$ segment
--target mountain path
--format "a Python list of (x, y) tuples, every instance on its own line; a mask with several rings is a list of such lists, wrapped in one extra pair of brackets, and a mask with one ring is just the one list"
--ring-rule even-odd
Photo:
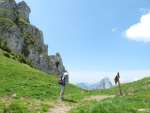
[(100, 101), (111, 98), (115, 97), (115, 95), (108, 96), (104, 95), (100, 95), (102, 96), (99, 95), (97, 96), (92, 96), (85, 98), (85, 100), (90, 101), (94, 100), (99, 102)]
[(48, 113), (69, 113), (69, 111), (70, 111), (72, 107), (68, 105), (67, 105), (63, 102), (59, 102), (53, 107), (55, 108), (51, 108)]
[[(50, 109), (48, 113), (69, 113), (69, 111), (73, 108), (79, 104), (74, 104), (73, 106), (65, 104), (64, 102), (59, 101), (54, 107)], [(113, 98), (115, 96), (113, 95), (109, 96), (103, 95), (105, 96), (93, 96), (87, 97), (84, 99), (82, 100), (86, 101), (90, 101), (94, 100), (99, 102), (100, 101), (110, 98)]]

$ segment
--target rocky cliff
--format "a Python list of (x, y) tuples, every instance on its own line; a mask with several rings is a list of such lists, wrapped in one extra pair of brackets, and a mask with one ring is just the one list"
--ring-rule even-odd
[[(62, 71), (61, 72), (65, 70), (60, 54), (58, 53), (55, 55), (48, 55), (48, 46), (44, 44), (43, 38), (43, 34), (41, 30), (40, 30), (36, 27), (30, 24), (29, 16), (31, 11), (28, 5), (23, 1), (19, 3), (16, 3), (15, 0), (0, 0), (0, 48), (1, 48), (15, 54), (20, 55), (26, 59), (26, 60), (30, 61), (33, 67), (48, 73), (58, 73), (58, 71)], [(56, 62), (59, 62), (59, 68), (56, 67)]]

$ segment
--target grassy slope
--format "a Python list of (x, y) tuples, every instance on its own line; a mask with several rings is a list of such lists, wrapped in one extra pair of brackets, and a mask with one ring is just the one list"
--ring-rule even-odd
[[(119, 96), (112, 99), (108, 99), (101, 102), (97, 102), (93, 101), (87, 102), (86, 103), (84, 102), (80, 104), (78, 108), (73, 109), (71, 113), (146, 113), (150, 113), (150, 78), (146, 78), (142, 80), (141, 80), (131, 83), (122, 85), (123, 93), (124, 91), (124, 95), (123, 97), (119, 97)], [(118, 88), (112, 88), (112, 89), (97, 91), (95, 91), (95, 94), (99, 94), (98, 93), (105, 95), (116, 95), (116, 92), (118, 92)], [(139, 112), (141, 111), (140, 110), (144, 109), (144, 111)]]
[[(29, 113), (27, 112), (33, 113), (37, 113), (37, 111), (46, 112), (51, 105), (52, 104), (58, 99), (59, 95), (59, 85), (58, 85), (56, 76), (51, 76), (47, 74), (32, 68), (27, 65), (19, 63), (19, 62), (12, 59), (8, 58), (3, 55), (3, 51), (0, 50), (0, 113), (3, 113), (4, 108), (5, 109), (9, 111), (9, 109), (13, 111), (14, 110), (15, 112), (13, 113), (17, 113), (18, 112), (13, 109), (20, 109), (19, 113)], [(72, 85), (67, 85), (67, 90), (65, 95), (67, 99), (79, 101), (84, 96), (88, 94), (85, 91), (78, 88)]]
[[(43, 113), (48, 111), (49, 107), (50, 107), (56, 104), (55, 103), (59, 96), (59, 85), (57, 84), (57, 80), (56, 76), (52, 76), (48, 75), (47, 74), (29, 67), (28, 65), (22, 64), (10, 58), (8, 58), (3, 55), (3, 51), (0, 50), (0, 113), (6, 112), (17, 113), (35, 113), (39, 112)], [(80, 103), (78, 107), (72, 110), (72, 113), (111, 113), (125, 113), (137, 113), (137, 109), (145, 109), (150, 108), (150, 89), (150, 78), (146, 78), (144, 79), (133, 83), (125, 84), (123, 86), (123, 91), (126, 96), (122, 97), (117, 97), (113, 99), (105, 100), (101, 102), (89, 101), (79, 101), (82, 99), (86, 96), (93, 95), (99, 95), (97, 94), (106, 95), (115, 95), (118, 90), (117, 88), (113, 88), (108, 90), (95, 91), (91, 92), (87, 92), (76, 87), (72, 85), (68, 85), (67, 88), (65, 95), (68, 100), (73, 101), (77, 101), (77, 103)]]

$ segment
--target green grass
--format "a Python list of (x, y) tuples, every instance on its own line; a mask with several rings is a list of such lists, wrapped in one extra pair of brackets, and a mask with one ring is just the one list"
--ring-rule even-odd
[[(1, 111), (5, 108), (6, 110), (10, 108), (11, 111), (12, 107), (13, 106), (17, 106), (21, 108), (19, 109), (28, 109), (21, 112), (19, 113), (25, 113), (32, 108), (30, 112), (33, 113), (37, 111), (46, 112), (51, 105), (59, 98), (59, 94), (60, 88), (57, 82), (57, 77), (53, 75), (49, 75), (45, 73), (32, 68), (29, 66), (21, 63), (17, 61), (7, 57), (3, 55), (4, 53), (1, 49), (0, 52), (0, 103), (0, 113), (4, 113), (2, 112)], [(67, 87), (66, 93), (65, 95), (68, 100), (74, 100), (78, 101), (86, 95), (88, 95), (87, 91), (81, 90), (81, 89), (69, 84)], [(17, 102), (20, 104), (12, 104), (15, 103)]]
[[(49, 108), (54, 106), (59, 97), (59, 94), (60, 88), (57, 82), (57, 76), (53, 75), (49, 75), (45, 73), (32, 68), (29, 66), (18, 61), (13, 59), (13, 55), (5, 52), (0, 49), (0, 113), (36, 113), (40, 112), (41, 113), (45, 113), (47, 112)], [(137, 110), (142, 109), (150, 109), (150, 78), (145, 78), (145, 79), (131, 83), (125, 84), (122, 85), (124, 96), (119, 96), (111, 99), (107, 99), (100, 102), (83, 100), (85, 97), (97, 95), (117, 95), (118, 89), (117, 87), (116, 87), (106, 90), (87, 91), (76, 87), (76, 86), (69, 84), (67, 85), (65, 93), (65, 98), (67, 99), (67, 103), (72, 104), (77, 103), (76, 107), (72, 109), (71, 113), (149, 113), (145, 111), (140, 112)]]
[[(118, 96), (112, 99), (108, 99), (100, 102), (92, 101), (87, 102), (83, 102), (78, 105), (79, 106), (75, 108), (70, 112), (72, 113), (150, 113), (150, 78), (146, 78), (142, 80), (141, 80), (131, 83), (127, 84), (123, 84), (122, 87), (124, 95), (125, 96)], [(117, 95), (118, 89), (116, 86), (115, 88), (113, 88), (106, 90), (95, 91), (94, 93), (97, 94), (99, 93), (103, 95)], [(145, 112), (143, 111), (141, 112), (137, 111), (141, 109), (145, 109)], [(149, 111), (146, 111), (147, 110)]]
[[(40, 99), (49, 98), (48, 94), (49, 95), (51, 95), (51, 99), (54, 98), (56, 98), (58, 90), (59, 87), (57, 86), (56, 82), (56, 78), (52, 77), (54, 76), (49, 76), (46, 74), (31, 68), (27, 65), (21, 64), (18, 62), (7, 58), (3, 56), (0, 56), (1, 61), (0, 64), (0, 74), (1, 78), (0, 82), (1, 86), (0, 91), (0, 96), (4, 96), (8, 95), (9, 96), (15, 93), (16, 93), (18, 97), (22, 96), (36, 98), (36, 99)], [(55, 92), (52, 91), (55, 89)]]

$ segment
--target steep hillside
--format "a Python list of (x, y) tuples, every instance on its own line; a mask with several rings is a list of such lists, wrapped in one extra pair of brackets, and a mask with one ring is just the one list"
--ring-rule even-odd
[[(15, 2), (15, 0), (0, 0), (0, 48), (1, 48), (7, 51), (23, 57), (34, 67), (45, 72), (50, 73), (57, 73), (61, 71), (61, 72), (65, 70), (60, 54), (58, 53), (55, 55), (48, 55), (48, 45), (44, 44), (44, 39), (42, 31), (38, 28), (30, 23), (30, 19), (29, 18), (31, 10), (29, 6), (23, 1), (18, 3)], [(59, 64), (59, 71), (58, 68), (56, 66), (56, 62), (60, 63)]]
[[(50, 107), (55, 105), (56, 100), (59, 98), (59, 86), (57, 82), (57, 77), (55, 76), (51, 76), (45, 73), (32, 68), (29, 66), (21, 63), (15, 60), (13, 60), (14, 58), (15, 57), (8, 53), (1, 50), (0, 51), (0, 113), (10, 113), (35, 113), (39, 112), (42, 113), (47, 112)], [(84, 91), (72, 85), (67, 85), (67, 90), (65, 96), (66, 96), (68, 100), (76, 100), (76, 101), (80, 100), (84, 96), (88, 94)]]

